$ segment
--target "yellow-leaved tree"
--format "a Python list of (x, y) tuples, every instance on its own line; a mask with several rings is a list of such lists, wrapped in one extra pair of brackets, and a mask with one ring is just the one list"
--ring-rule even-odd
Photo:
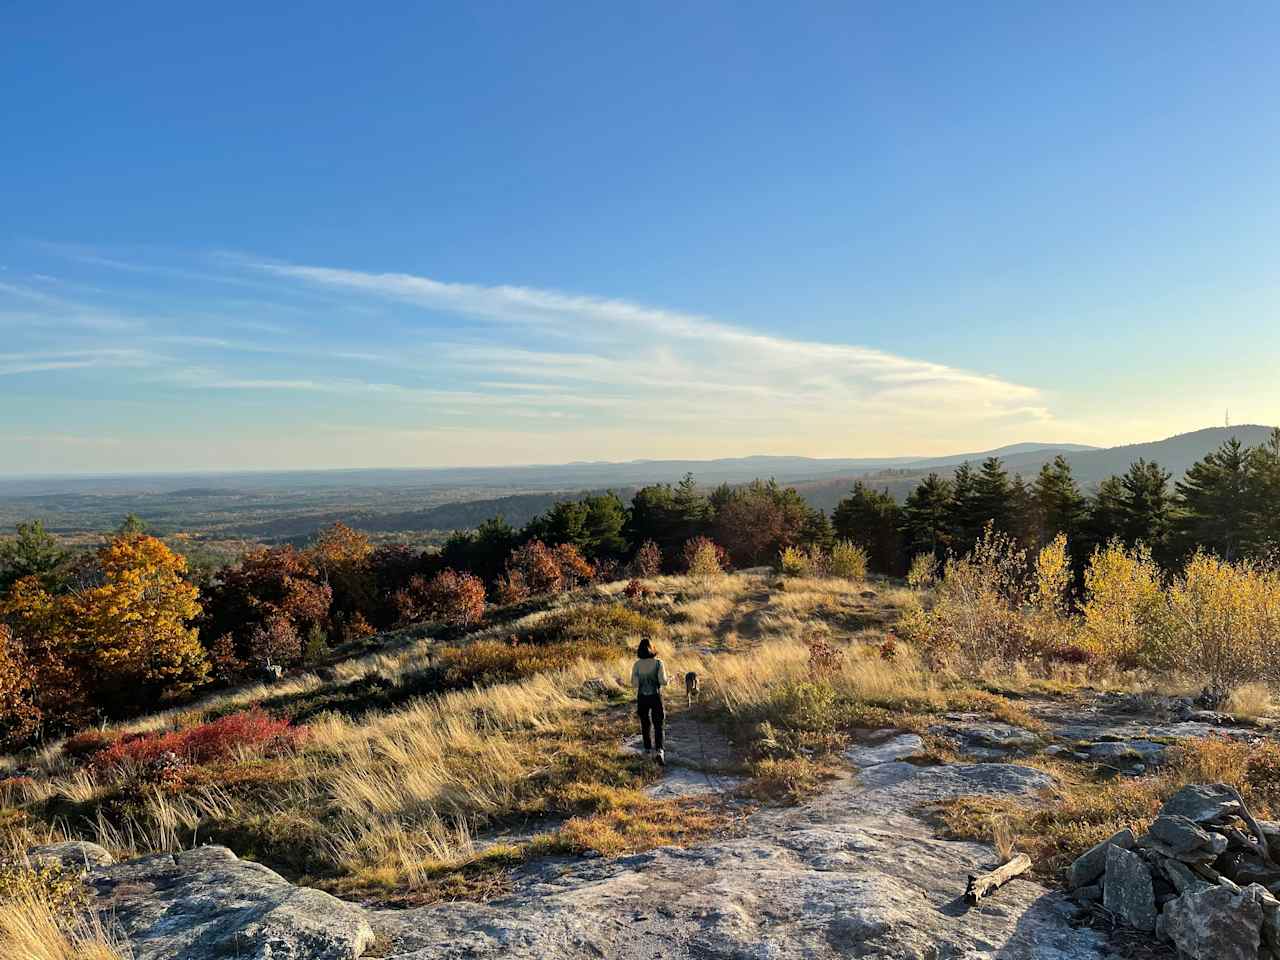
[(206, 679), (208, 663), (191, 622), (200, 613), (197, 588), (185, 579), (186, 561), (154, 537), (125, 532), (99, 549), (92, 564), (81, 572), (76, 585), (65, 593), (52, 594), (34, 577), (23, 578), (8, 592), (0, 612), (12, 629), (14, 643), (30, 667), (34, 701), (51, 727), (73, 727), (98, 713), (117, 714), (148, 705), (165, 696), (182, 695)]
[(120, 696), (182, 694), (205, 679), (209, 668), (195, 628), (189, 625), (200, 613), (197, 588), (185, 579), (187, 561), (156, 538), (145, 535), (119, 535), (97, 553), (102, 577), (98, 584), (69, 595), (67, 605), (79, 655), (99, 673), (101, 701), (110, 708)]

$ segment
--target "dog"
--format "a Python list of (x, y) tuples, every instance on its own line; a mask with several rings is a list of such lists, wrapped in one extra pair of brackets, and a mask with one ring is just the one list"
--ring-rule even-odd
[(689, 705), (691, 706), (693, 702), (699, 696), (700, 690), (699, 675), (692, 671), (685, 674), (685, 687)]

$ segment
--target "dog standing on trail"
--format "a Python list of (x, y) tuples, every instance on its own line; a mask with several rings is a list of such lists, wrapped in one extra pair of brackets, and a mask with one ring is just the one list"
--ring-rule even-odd
[(685, 674), (685, 686), (689, 705), (691, 706), (693, 702), (698, 696), (700, 692), (700, 686), (699, 677), (696, 672), (691, 671)]

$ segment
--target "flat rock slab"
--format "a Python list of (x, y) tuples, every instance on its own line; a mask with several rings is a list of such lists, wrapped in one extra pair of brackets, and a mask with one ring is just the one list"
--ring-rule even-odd
[(931, 726), (928, 732), (949, 740), (965, 753), (978, 758), (997, 759), (1016, 753), (1034, 751), (1044, 745), (1043, 738), (1030, 730), (1004, 723), (981, 719), (966, 719), (961, 715), (947, 715), (948, 722)]
[(225, 960), (357, 960), (375, 937), (365, 911), (317, 890), (294, 885), (262, 865), (237, 859), (226, 847), (208, 846), (174, 854), (161, 854), (100, 868), (88, 878), (97, 895), (99, 908), (129, 937), (134, 960)]
[(918, 735), (913, 733), (894, 733), (887, 737), (880, 737), (852, 747), (845, 751), (844, 757), (856, 767), (864, 768), (890, 762), (909, 759), (925, 752), (924, 740)]
[(826, 794), (795, 809), (763, 811), (746, 822), (749, 835), (684, 849), (666, 848), (612, 861), (592, 861), (526, 879), (505, 899), (485, 904), (447, 904), (373, 915), (374, 926), (389, 939), (394, 960), (519, 960), (602, 957), (612, 960), (772, 960), (868, 957), (897, 960), (1099, 960), (1107, 954), (1097, 933), (1070, 926), (1071, 905), (1028, 879), (1012, 882), (979, 908), (966, 907), (963, 898), (967, 874), (995, 867), (995, 854), (984, 844), (939, 840), (921, 819), (906, 812), (918, 801), (968, 793), (1026, 795), (1052, 783), (1047, 774), (1027, 768), (980, 764), (924, 768), (890, 760), (864, 769), (857, 777), (836, 781)]
[(659, 799), (672, 799), (723, 794), (732, 792), (744, 783), (744, 778), (679, 767), (669, 766), (663, 772), (661, 779), (645, 788), (644, 793)]

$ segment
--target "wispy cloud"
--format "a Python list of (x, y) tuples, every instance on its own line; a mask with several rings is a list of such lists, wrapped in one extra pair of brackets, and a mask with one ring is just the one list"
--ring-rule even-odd
[(350, 270), (263, 262), (253, 266), (260, 271), (299, 282), (412, 303), (436, 311), (484, 317), (518, 330), (525, 324), (561, 329), (588, 347), (582, 351), (496, 348), (488, 344), (434, 344), (434, 354), (494, 390), (505, 376), (522, 383), (584, 383), (646, 403), (653, 419), (680, 419), (689, 404), (700, 404), (715, 415), (792, 422), (806, 417), (815, 422), (842, 417), (933, 417), (946, 420), (990, 420), (1016, 418), (1042, 422), (1052, 418), (1039, 389), (1006, 379), (857, 345), (811, 341), (755, 332), (704, 316), (617, 300), (524, 287), (460, 284), (400, 273), (369, 273)]

